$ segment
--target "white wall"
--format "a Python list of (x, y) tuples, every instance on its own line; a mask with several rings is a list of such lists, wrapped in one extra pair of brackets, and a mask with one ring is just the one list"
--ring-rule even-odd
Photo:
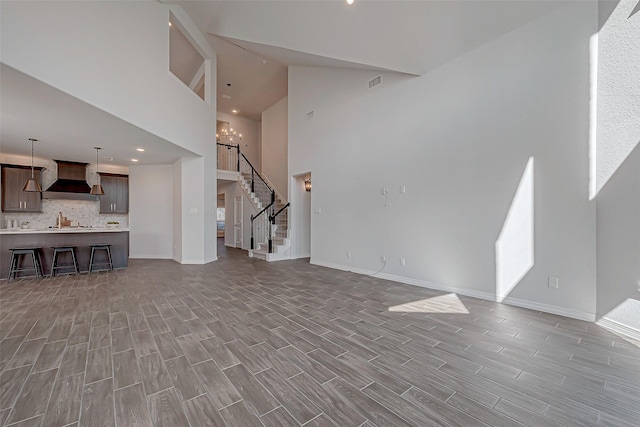
[(601, 190), (597, 200), (598, 281), (597, 306), (598, 316), (635, 330), (636, 337), (640, 338), (640, 145), (636, 148)]
[[(388, 257), (382, 277), (494, 299), (496, 291), (496, 243), (529, 158), (534, 157), (534, 265), (507, 296), (506, 302), (587, 319), (594, 319), (596, 304), (595, 206), (588, 198), (589, 38), (597, 29), (597, 4), (576, 2), (515, 30), (420, 77), (382, 73), (382, 84), (369, 90), (367, 84), (377, 73), (321, 68), (289, 67), (289, 175), (313, 171), (312, 212), (320, 207), (322, 214), (313, 214), (311, 252), (312, 263), (365, 272), (375, 272), (382, 268), (381, 255)], [(548, 289), (548, 276), (559, 277), (559, 289)], [(388, 198), (380, 194), (382, 186), (388, 187)], [(306, 114), (314, 109), (315, 117), (309, 121)], [(406, 266), (400, 266), (399, 257), (406, 257)], [(406, 193), (400, 193), (400, 185), (406, 185)]]
[(173, 167), (169, 165), (150, 165), (146, 166), (130, 166), (129, 180), (130, 220), (130, 258), (172, 259), (173, 255)]
[[(191, 191), (202, 191), (199, 195), (185, 195), (175, 201), (185, 203), (191, 198), (198, 198), (200, 234), (194, 233), (192, 221), (185, 222), (174, 216), (174, 225), (187, 226), (186, 230), (173, 232), (182, 235), (182, 239), (174, 240), (174, 244), (186, 246), (177, 250), (177, 259), (187, 259), (191, 262), (207, 262), (215, 259), (215, 197), (216, 193), (215, 160), (215, 99), (216, 57), (205, 37), (201, 34), (179, 6), (162, 4), (157, 2), (101, 2), (34, 1), (30, 2), (1, 2), (0, 26), (2, 33), (0, 50), (2, 62), (96, 107), (201, 156), (202, 165), (198, 164), (197, 172), (182, 170), (183, 175), (189, 175)], [(181, 21), (181, 28), (205, 57), (206, 84), (205, 102), (169, 71), (169, 10)]]
[(183, 217), (182, 200), (183, 187), (182, 174), (183, 163), (182, 160), (178, 160), (172, 165), (173, 177), (172, 205), (172, 216), (173, 254), (172, 258), (177, 262), (181, 262), (183, 257), (182, 252), (182, 243), (183, 239), (182, 226)]
[[(242, 135), (242, 139), (240, 148), (242, 152), (257, 170), (260, 171), (260, 155), (261, 133), (261, 123), (259, 122), (235, 115), (231, 115), (230, 119), (231, 127), (235, 131)], [(217, 119), (224, 122), (229, 122), (229, 114), (218, 112)]]
[[(599, 34), (597, 135), (596, 160), (597, 193), (597, 266), (598, 276), (597, 315), (640, 338), (640, 109), (640, 52), (637, 47), (640, 43), (640, 14), (630, 15), (638, 1), (621, 0), (612, 12), (604, 15), (606, 19)], [(612, 4), (606, 3), (601, 5), (605, 11)]]
[[(2, 62), (126, 121), (201, 155), (205, 145), (213, 140), (215, 132), (215, 96), (212, 105), (205, 103), (169, 71), (169, 6), (156, 2), (100, 2), (34, 1), (30, 2), (2, 2), (1, 26), (2, 30), (1, 58)], [(118, 23), (116, 32), (113, 23)]]
[(288, 97), (285, 97), (270, 107), (262, 113), (262, 172), (266, 176), (276, 189), (284, 198), (288, 199), (288, 132)]

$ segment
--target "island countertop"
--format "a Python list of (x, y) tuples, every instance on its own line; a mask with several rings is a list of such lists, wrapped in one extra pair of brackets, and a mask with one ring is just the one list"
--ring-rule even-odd
[[(41, 248), (41, 255), (44, 273), (48, 275), (51, 269), (53, 251), (52, 247), (59, 246), (75, 246), (78, 263), (81, 272), (88, 272), (91, 250), (91, 245), (100, 244), (106, 244), (111, 245), (111, 252), (114, 270), (128, 267), (129, 243), (129, 228), (123, 227), (119, 228), (88, 228), (6, 229), (0, 229), (0, 279), (7, 279), (10, 261), (10, 248), (33, 247)], [(70, 259), (62, 259), (60, 264), (68, 264)], [(24, 259), (25, 265), (31, 265), (31, 259)], [(106, 254), (99, 253), (102, 258)]]
[(0, 229), (0, 235), (9, 234), (50, 234), (73, 233), (101, 233), (128, 232), (130, 228), (120, 227), (113, 228), (109, 227), (101, 228), (96, 227), (90, 228), (65, 227), (61, 228), (32, 228)]

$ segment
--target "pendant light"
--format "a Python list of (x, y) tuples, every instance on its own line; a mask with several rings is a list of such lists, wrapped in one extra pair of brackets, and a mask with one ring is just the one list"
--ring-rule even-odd
[[(227, 94), (222, 96), (227, 99), (227, 128), (221, 129), (221, 134), (216, 133), (216, 142), (228, 145), (234, 145), (234, 143), (239, 144), (242, 139), (242, 135), (233, 130), (231, 126), (231, 109), (230, 105), (231, 95), (231, 84), (227, 83), (226, 85), (228, 89)], [(233, 110), (234, 112), (237, 110)]]
[(39, 140), (32, 138), (27, 139), (31, 142), (31, 178), (27, 180), (23, 188), (23, 191), (28, 192), (42, 192), (40, 184), (35, 180), (33, 160), (34, 156), (34, 142)]
[(99, 166), (98, 154), (100, 149), (102, 148), (98, 147), (93, 147), (96, 151), (96, 169), (97, 183), (93, 185), (91, 189), (90, 194), (99, 196), (105, 194), (103, 189), (100, 183)]

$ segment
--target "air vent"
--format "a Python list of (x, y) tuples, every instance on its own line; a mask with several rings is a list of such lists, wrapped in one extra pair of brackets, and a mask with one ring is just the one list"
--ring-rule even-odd
[(314, 118), (315, 114), (315, 110), (312, 110), (306, 114), (307, 121), (308, 120), (310, 120)]
[(381, 76), (378, 76), (368, 82), (368, 85), (370, 89), (380, 84), (381, 82)]
[(102, 160), (109, 161), (113, 161), (113, 157), (107, 156), (106, 156), (102, 158), (104, 159)]

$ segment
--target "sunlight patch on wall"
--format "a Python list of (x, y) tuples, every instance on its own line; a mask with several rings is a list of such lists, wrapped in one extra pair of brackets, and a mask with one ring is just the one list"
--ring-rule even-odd
[(597, 99), (598, 87), (597, 83), (598, 75), (598, 33), (591, 35), (589, 46), (590, 46), (590, 94), (589, 119), (589, 200), (593, 200), (597, 193), (597, 141)]
[(534, 158), (530, 157), (521, 179), (499, 236), (495, 244), (496, 256), (496, 298), (498, 302), (503, 301), (533, 266), (535, 262), (534, 257)]
[[(596, 121), (590, 125), (590, 133), (597, 132), (597, 141), (590, 135), (590, 150), (591, 163), (590, 180), (595, 180), (594, 189), (591, 183), (589, 198), (593, 199), (615, 173), (621, 165), (640, 142), (640, 82), (638, 78), (640, 59), (640, 15), (634, 12), (639, 0), (621, 0), (602, 27), (597, 35), (595, 47), (591, 44), (591, 78), (597, 77), (597, 117), (592, 113), (590, 119)], [(593, 93), (594, 83), (592, 79), (592, 102), (595, 102)]]
[(407, 303), (389, 307), (388, 312), (425, 313), (442, 313), (465, 314), (469, 314), (469, 311), (459, 298), (457, 294), (452, 293)]

